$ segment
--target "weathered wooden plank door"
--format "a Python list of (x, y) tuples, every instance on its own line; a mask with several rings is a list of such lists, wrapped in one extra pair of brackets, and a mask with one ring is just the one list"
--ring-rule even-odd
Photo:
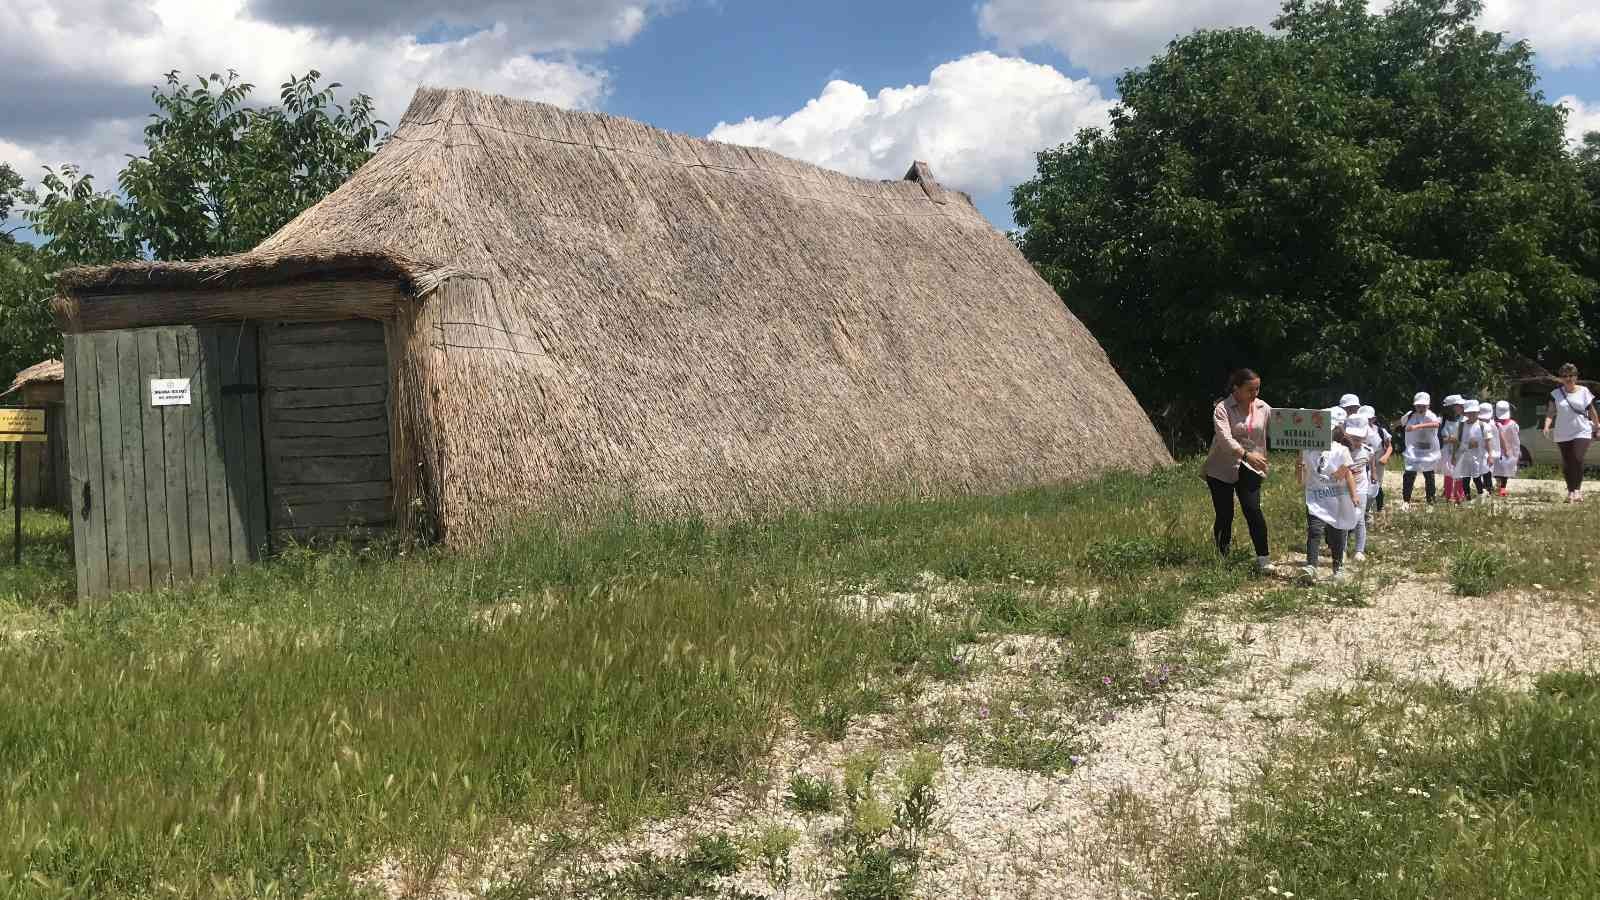
[(336, 322), (263, 324), (262, 329), (262, 380), (267, 399), (263, 420), (270, 528), (275, 543), (324, 537), (369, 536), (377, 529), (386, 528), (394, 522), (390, 448), (389, 371), (384, 328), (380, 321), (345, 320)]
[[(179, 326), (67, 335), (65, 357), (71, 513), (81, 598), (115, 591), (147, 589), (207, 574), (260, 556), (268, 546), (256, 327), (246, 324), (198, 328)], [(155, 406), (149, 382), (156, 378), (189, 380), (189, 404)]]

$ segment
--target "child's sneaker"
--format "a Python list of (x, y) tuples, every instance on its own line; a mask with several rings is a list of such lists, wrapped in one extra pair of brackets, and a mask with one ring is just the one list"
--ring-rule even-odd
[(1366, 554), (1363, 552), (1356, 552), (1353, 557), (1353, 561), (1359, 563), (1364, 563), (1366, 560)]
[(1328, 579), (1333, 582), (1342, 582), (1346, 580), (1346, 575), (1342, 569), (1335, 569)]
[(1301, 576), (1310, 580), (1315, 580), (1317, 575), (1317, 570), (1314, 566), (1307, 564), (1300, 569)]

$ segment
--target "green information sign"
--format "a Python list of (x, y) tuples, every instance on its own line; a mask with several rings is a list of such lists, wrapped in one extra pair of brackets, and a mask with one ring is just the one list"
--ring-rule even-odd
[(1324, 450), (1332, 445), (1332, 421), (1327, 411), (1320, 409), (1273, 409), (1268, 424), (1268, 443), (1272, 450)]

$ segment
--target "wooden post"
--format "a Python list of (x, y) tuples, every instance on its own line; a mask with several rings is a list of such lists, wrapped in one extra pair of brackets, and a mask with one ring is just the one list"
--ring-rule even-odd
[[(0, 443), (11, 443), (14, 447), (11, 456), (10, 487), (10, 503), (13, 508), (14, 530), (14, 564), (21, 566), (21, 493), (22, 443), (41, 443), (47, 440), (43, 409), (23, 407), (0, 410)], [(7, 480), (0, 476), (0, 487)], [(4, 455), (0, 453), (0, 460), (4, 460)]]
[(21, 534), (21, 459), (22, 443), (15, 443), (13, 447), (14, 466), (12, 499), (14, 526), (14, 565), (20, 568), (21, 564), (22, 541)]

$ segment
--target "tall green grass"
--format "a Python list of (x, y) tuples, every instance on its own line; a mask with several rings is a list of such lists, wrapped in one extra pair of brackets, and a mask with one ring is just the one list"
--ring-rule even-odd
[(1393, 694), (1332, 695), (1322, 709), (1333, 736), (1286, 746), (1238, 812), (1237, 838), (1227, 844), (1189, 842), (1173, 882), (1183, 896), (1207, 899), (1249, 896), (1356, 897), (1373, 900), (1424, 900), (1443, 896), (1468, 900), (1575, 900), (1600, 896), (1600, 680), (1591, 672), (1565, 672), (1544, 676), (1532, 693), (1505, 695), (1486, 689), (1473, 692), (1428, 685), (1406, 687)]
[(47, 610), (63, 606), (75, 596), (76, 586), (72, 558), (71, 524), (62, 516), (49, 511), (24, 509), (22, 517), (22, 566), (14, 566), (14, 510), (0, 507), (0, 611)]
[[(424, 870), (451, 849), (511, 822), (580, 813), (617, 824), (668, 811), (720, 780), (747, 778), (785, 718), (835, 731), (875, 702), (880, 684), (940, 675), (965, 624), (932, 625), (915, 610), (865, 618), (836, 597), (867, 584), (881, 590), (912, 588), (924, 572), (977, 585), (1100, 586), (1107, 599), (1100, 608), (1028, 612), (1042, 627), (1115, 645), (1120, 634), (1177, 622), (1189, 605), (1237, 584), (1245, 551), (1231, 567), (1213, 560), (1208, 497), (1192, 463), (1147, 475), (1115, 474), (1084, 485), (933, 502), (900, 502), (723, 525), (618, 520), (579, 534), (535, 522), (482, 552), (295, 551), (203, 584), (60, 611), (41, 633), (0, 651), (0, 896), (337, 894), (352, 891), (349, 876), (381, 854), (401, 853)], [(1277, 479), (1267, 499), (1279, 534), (1295, 534), (1304, 516), (1292, 479)], [(60, 572), (16, 589), (17, 608), (36, 611), (56, 603)]]

